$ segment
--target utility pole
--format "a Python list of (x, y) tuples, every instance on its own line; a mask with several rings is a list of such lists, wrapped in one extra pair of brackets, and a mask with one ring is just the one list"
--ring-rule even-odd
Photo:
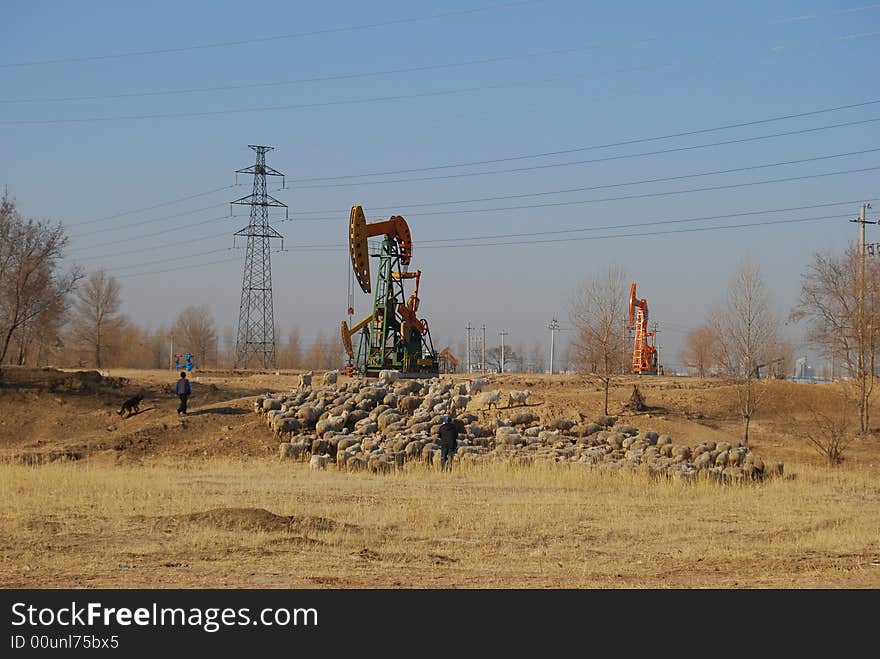
[(556, 318), (553, 318), (548, 326), (548, 330), (549, 328), (551, 333), (550, 350), (550, 366), (549, 370), (551, 376), (554, 371), (554, 363), (555, 341), (555, 334), (560, 328), (559, 324)]
[(659, 356), (660, 350), (660, 346), (656, 343), (659, 330), (656, 320), (653, 324), (652, 332), (654, 334), (655, 352), (656, 367), (655, 372), (659, 377), (661, 369)]
[(505, 367), (505, 350), (504, 337), (509, 333), (504, 330), (500, 331), (501, 341), (501, 348), (500, 365), (500, 369), (501, 373), (504, 373)]
[(859, 427), (861, 433), (866, 432), (865, 410), (867, 405), (866, 384), (866, 375), (868, 366), (866, 356), (865, 316), (864, 305), (866, 274), (866, 248), (865, 225), (869, 223), (876, 224), (866, 220), (866, 210), (871, 207), (869, 203), (861, 203), (859, 217), (850, 221), (859, 223), (859, 264), (860, 270), (859, 274), (857, 308), (857, 330), (858, 350), (857, 361), (859, 373), (860, 419)]
[(276, 357), (274, 333), (274, 314), (270, 264), (271, 239), (281, 239), (283, 249), (283, 236), (269, 225), (269, 207), (284, 208), (287, 218), (287, 206), (268, 194), (266, 176), (284, 176), (282, 173), (266, 165), (266, 153), (274, 147), (255, 145), (248, 146), (256, 152), (255, 164), (235, 172), (253, 174), (253, 193), (230, 203), (250, 206), (250, 220), (248, 226), (233, 234), (247, 239), (236, 350), (235, 365), (247, 368), (252, 356), (259, 357), (263, 368), (274, 368)]
[(468, 325), (466, 326), (467, 334), (467, 342), (466, 361), (466, 365), (467, 373), (469, 374), (472, 372), (471, 367), (471, 330), (474, 329), (468, 321)]
[(172, 331), (170, 334), (170, 342), (169, 365), (169, 369), (173, 371), (174, 369), (174, 361), (173, 363), (174, 358), (173, 343), (174, 335)]
[(482, 331), (481, 356), (481, 372), (484, 373), (486, 372), (486, 343), (485, 339), (486, 335), (486, 327), (484, 323), (481, 327)]

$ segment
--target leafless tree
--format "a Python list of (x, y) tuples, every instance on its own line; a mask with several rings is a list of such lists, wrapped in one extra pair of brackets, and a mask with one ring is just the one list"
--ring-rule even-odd
[(185, 308), (177, 317), (174, 331), (175, 345), (180, 345), (182, 349), (193, 353), (195, 363), (205, 365), (215, 363), (218, 342), (215, 319), (208, 305), (191, 306)]
[(771, 309), (766, 289), (759, 266), (752, 262), (744, 262), (738, 269), (729, 284), (726, 303), (712, 313), (710, 323), (719, 338), (719, 355), (726, 377), (735, 385), (743, 427), (743, 442), (748, 446), (750, 424), (763, 400), (765, 388), (760, 381), (759, 367), (767, 362), (770, 352), (777, 342), (779, 335), (779, 322)]
[(716, 365), (718, 344), (717, 336), (714, 330), (707, 322), (689, 331), (685, 340), (685, 346), (678, 358), (687, 366), (695, 368), (699, 377), (704, 379), (711, 366)]
[(223, 328), (222, 333), (222, 355), (219, 360), (222, 367), (227, 368), (232, 368), (235, 361), (235, 352), (236, 330), (230, 325), (226, 324)]
[(608, 414), (609, 391), (614, 379), (622, 370), (626, 361), (626, 353), (623, 348), (621, 336), (628, 309), (626, 275), (620, 266), (612, 265), (603, 273), (584, 283), (576, 293), (569, 314), (575, 333), (573, 341), (573, 356), (576, 366), (600, 382), (604, 390), (604, 414)]
[(288, 369), (301, 368), (303, 365), (303, 359), (300, 336), (300, 330), (298, 325), (293, 325), (288, 333), (285, 344), (278, 357), (279, 367)]
[(14, 201), (4, 194), (0, 202), (0, 366), (5, 362), (14, 336), (23, 329), (39, 319), (46, 320), (46, 315), (50, 313), (60, 314), (65, 310), (67, 298), (81, 276), (81, 272), (76, 266), (66, 273), (60, 272), (60, 262), (68, 239), (61, 225), (32, 219), (24, 219), (19, 212)]
[(327, 360), (328, 349), (326, 335), (324, 331), (319, 329), (313, 342), (305, 354), (305, 358), (306, 366), (310, 369), (319, 369), (323, 368)]
[(821, 411), (818, 405), (811, 405), (809, 409), (812, 423), (805, 429), (804, 433), (808, 441), (818, 453), (824, 457), (829, 466), (837, 466), (843, 462), (846, 450), (854, 438), (852, 415), (850, 411), (852, 404), (847, 393), (846, 386), (837, 394), (828, 395), (823, 393), (825, 403), (832, 403), (827, 408), (828, 412)]
[(92, 354), (95, 367), (101, 368), (105, 365), (108, 349), (118, 344), (121, 332), (126, 320), (118, 313), (121, 303), (120, 286), (117, 280), (102, 269), (91, 273), (78, 287), (75, 294), (72, 338)]
[(151, 333), (147, 342), (147, 348), (149, 351), (150, 359), (149, 363), (151, 368), (168, 368), (170, 364), (170, 359), (169, 355), (171, 350), (169, 332), (164, 326), (159, 326), (155, 332)]
[(529, 359), (529, 371), (535, 373), (544, 373), (546, 366), (547, 355), (545, 355), (544, 348), (537, 339), (533, 343)]
[(875, 367), (880, 326), (880, 265), (873, 261), (866, 265), (864, 285), (862, 287), (859, 248), (852, 245), (844, 254), (816, 253), (807, 269), (801, 276), (801, 292), (798, 305), (790, 313), (791, 320), (806, 320), (808, 324), (807, 340), (824, 354), (842, 362), (844, 370), (855, 382), (858, 392), (856, 398), (859, 420), (859, 434), (865, 434), (869, 428), (869, 404), (876, 380)]
[[(501, 373), (501, 349), (499, 345), (486, 350), (486, 359), (488, 367), (495, 372)], [(515, 351), (509, 346), (505, 346), (504, 353), (504, 365), (507, 370), (511, 371), (513, 365), (520, 359)]]

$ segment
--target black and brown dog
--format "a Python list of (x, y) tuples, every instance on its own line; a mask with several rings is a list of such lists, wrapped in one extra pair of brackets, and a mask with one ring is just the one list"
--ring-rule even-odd
[(138, 393), (138, 394), (130, 398), (123, 402), (121, 407), (117, 413), (121, 416), (125, 417), (139, 412), (139, 406), (144, 397), (142, 393)]

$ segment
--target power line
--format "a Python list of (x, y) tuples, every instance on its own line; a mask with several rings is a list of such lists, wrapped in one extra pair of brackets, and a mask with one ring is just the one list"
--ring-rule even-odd
[(321, 189), (362, 185), (371, 185), (440, 180), (500, 174), (514, 173), (544, 169), (590, 164), (697, 150), (713, 147), (744, 143), (782, 137), (866, 124), (880, 121), (880, 117), (784, 132), (767, 135), (750, 137), (704, 144), (680, 147), (630, 154), (618, 155), (592, 159), (535, 165), (531, 166), (479, 172), (461, 173), (433, 176), (385, 180), (359, 181), (340, 183), (293, 186), (291, 190), (316, 189)]
[[(841, 170), (816, 174), (739, 183), (661, 192), (635, 194), (591, 199), (516, 205), (476, 209), (462, 209), (442, 211), (419, 211), (416, 216), (436, 216), (499, 212), (504, 211), (579, 205), (626, 200), (660, 197), (701, 192), (734, 189), (759, 185), (789, 182), (849, 174), (861, 173), (880, 170), (880, 166), (873, 166), (864, 168)], [(338, 220), (339, 214), (333, 217), (313, 218), (303, 218), (298, 221), (319, 221)]]
[[(817, 217), (788, 219), (705, 227), (692, 227), (681, 229), (672, 229), (649, 232), (610, 234), (598, 236), (592, 236), (538, 240), (511, 241), (488, 243), (475, 243), (465, 238), (455, 247), (485, 247), (566, 243), (574, 241), (582, 241), (603, 240), (621, 238), (638, 238), (648, 236), (655, 236), (708, 231), (752, 228), (759, 227), (822, 221), (834, 219), (848, 218), (849, 215), (832, 215)], [(154, 271), (150, 271), (128, 275), (123, 275), (120, 279), (137, 276), (170, 272), (191, 267), (201, 267), (214, 264), (225, 263), (236, 259), (224, 259), (206, 263)], [(317, 252), (330, 250), (319, 248), (301, 250), (297, 248), (289, 248), (284, 251), (308, 251)], [(427, 245), (422, 249), (450, 248), (450, 245)], [(335, 246), (334, 251), (341, 248)]]
[[(688, 218), (656, 220), (602, 226), (501, 234), (466, 236), (455, 238), (444, 238), (420, 240), (417, 244), (421, 247), (438, 243), (456, 243), (462, 241), (491, 240), (505, 238), (531, 237), (535, 236), (556, 235), (594, 231), (599, 231), (651, 226), (695, 222), (788, 212), (849, 205), (866, 201), (875, 201), (880, 199), (860, 199), (835, 202), (820, 203), (802, 206), (771, 209), (766, 209)], [(326, 243), (324, 244), (300, 244), (296, 248), (346, 248), (343, 243)]]
[[(127, 243), (167, 233), (169, 232), (165, 229), (153, 233), (110, 241), (68, 250), (68, 252), (80, 252), (84, 250), (93, 249), (97, 247), (106, 247), (110, 245), (118, 245), (122, 243)], [(145, 247), (137, 247), (121, 252), (114, 252), (109, 257), (120, 256), (124, 256), (127, 254), (138, 254), (143, 253)], [(170, 240), (170, 241), (154, 245), (150, 245), (148, 249), (157, 249), (161, 247), (168, 247), (174, 245), (180, 245), (181, 240)], [(229, 233), (223, 233), (212, 236), (203, 236), (199, 238), (199, 242), (216, 238), (224, 238), (228, 237)], [(188, 229), (194, 228), (202, 224), (209, 222), (215, 222), (217, 218), (211, 218), (202, 222), (197, 222), (186, 227)], [(109, 258), (103, 255), (100, 257), (85, 257), (88, 258)], [(218, 219), (228, 219), (222, 217)]]
[[(656, 220), (590, 227), (501, 234), (482, 235), (420, 240), (418, 244), (420, 248), (429, 246), (433, 247), (448, 246), (441, 243), (458, 243), (464, 241), (469, 242), (510, 238), (521, 238), (634, 228), (696, 222), (779, 213), (847, 205), (868, 201), (876, 201), (879, 199), (860, 199), (815, 204), (793, 207), (747, 211), (700, 217)], [(347, 246), (342, 243), (325, 243), (323, 244), (300, 244), (292, 249), (288, 248), (280, 251), (317, 251), (344, 250)], [(112, 256), (143, 252), (143, 247), (123, 252), (115, 252)], [(227, 236), (226, 232), (202, 238), (205, 241)], [(178, 240), (149, 247), (153, 249), (169, 245), (179, 244)], [(166, 232), (161, 231), (154, 235)], [(146, 265), (141, 263), (136, 266)]]
[[(165, 258), (142, 263), (122, 265), (123, 266), (114, 266), (114, 270), (122, 270), (130, 268), (134, 268), (180, 260), (181, 256), (173, 256)], [(197, 253), (189, 253), (184, 255), (186, 258), (204, 256), (221, 252), (232, 251), (233, 247), (228, 247)]]
[(224, 259), (201, 263), (199, 264), (192, 264), (159, 270), (150, 271), (119, 276), (118, 279), (124, 279), (148, 275), (191, 269), (235, 261), (241, 261), (237, 258), (227, 258), (229, 259)]
[(347, 178), (355, 178), (413, 173), (453, 168), (491, 164), (527, 159), (570, 154), (571, 153), (610, 148), (696, 135), (781, 121), (874, 105), (880, 103), (880, 98), (852, 104), (837, 106), (804, 112), (778, 116), (738, 123), (643, 138), (536, 153), (477, 161), (463, 162), (405, 169), (328, 177), (319, 177), (288, 179), (288, 183), (339, 180)]
[[(783, 224), (810, 222), (849, 217), (840, 215), (789, 219), (726, 225), (718, 225), (706, 227), (691, 227), (683, 229), (673, 229), (648, 232), (617, 234), (598, 236), (586, 236), (536, 240), (532, 239), (524, 240), (497, 242), (477, 242), (471, 238), (459, 239), (456, 244), (435, 244), (421, 245), (419, 249), (442, 249), (466, 247), (480, 247), (526, 245), (580, 241), (586, 241), (628, 237), (635, 238), (643, 236), (660, 235), (738, 228), (745, 228)], [(301, 250), (297, 247), (290, 248), (294, 251), (307, 251), (311, 252), (336, 251), (346, 247), (340, 246), (305, 249)]]
[(155, 204), (151, 206), (121, 212), (114, 214), (89, 220), (71, 223), (66, 225), (75, 227), (82, 226), (114, 219), (128, 215), (147, 211), (204, 196), (232, 188), (239, 184), (234, 184), (194, 194)]
[(634, 40), (618, 41), (575, 47), (537, 51), (447, 63), (441, 63), (353, 73), (341, 73), (297, 79), (234, 84), (206, 87), (198, 87), (126, 93), (16, 99), (0, 99), (0, 103), (17, 104), (84, 101), (163, 96), (284, 86), (298, 84), (334, 81), (445, 69), (577, 53), (606, 48), (630, 48), (636, 44), (662, 41), (680, 37), (695, 36), (723, 32), (729, 32), (794, 22), (801, 22), (826, 17), (872, 10), (880, 8), (880, 3), (855, 8), (805, 16), (797, 16), (771, 20), (738, 24), (729, 27), (713, 28), (648, 37)]
[[(688, 136), (785, 120), (874, 105), (880, 103), (880, 98), (859, 103), (820, 109), (801, 113), (778, 116), (734, 124), (730, 124), (714, 127), (618, 142), (594, 145), (543, 153), (521, 155), (498, 159), (439, 165), (420, 168), (335, 177), (304, 179), (297, 179), (301, 181), (314, 180), (328, 180), (434, 170), (458, 167), (504, 162), (584, 151), (595, 150)], [(173, 204), (225, 190), (241, 184), (234, 184), (195, 194), (178, 198), (143, 208), (134, 209), (65, 226), (80, 226), (117, 218)], [(181, 217), (204, 210), (226, 206), (226, 202), (178, 214), (138, 221), (144, 223)], [(81, 237), (106, 232), (102, 229), (89, 233), (80, 234), (74, 237)], [(837, 124), (833, 127), (844, 126), (849, 124)], [(276, 192), (285, 188), (280, 188), (272, 191)], [(876, 121), (872, 119), (865, 121)]]
[[(833, 216), (827, 216), (746, 223), (704, 227), (693, 227), (646, 232), (565, 238), (484, 243), (472, 243), (468, 241), (464, 241), (455, 247), (477, 247), (500, 246), (530, 245), (577, 241), (603, 240), (617, 238), (636, 238), (644, 236), (653, 236), (743, 228), (812, 222), (843, 218), (842, 214)], [(426, 249), (448, 248), (448, 245), (430, 245), (422, 247)]]
[[(373, 211), (392, 211), (402, 208), (418, 208), (430, 206), (442, 206), (534, 197), (581, 192), (672, 181), (724, 174), (736, 173), (796, 164), (800, 164), (869, 153), (880, 151), (880, 147), (876, 147), (857, 151), (817, 156), (807, 158), (718, 170), (714, 170), (689, 174), (591, 186), (582, 186), (557, 190), (503, 195), (468, 199), (425, 202), (399, 202), (385, 206), (371, 207)], [(321, 209), (323, 210), (300, 211), (301, 214), (314, 214), (343, 212), (333, 209)]]
[[(583, 73), (549, 78), (526, 80), (516, 82), (474, 86), (466, 88), (384, 96), (368, 98), (355, 98), (307, 103), (215, 110), (92, 117), (52, 119), (0, 120), (0, 125), (42, 125), (76, 123), (91, 123), (115, 121), (206, 117), (256, 112), (303, 109), (378, 102), (435, 97), (497, 89), (504, 89), (589, 78)], [(741, 58), (753, 54), (749, 52), (706, 58), (684, 58), (670, 62), (615, 69), (596, 74), (592, 77), (599, 77), (611, 73), (622, 73), (667, 68), (685, 63), (712, 61)], [(759, 51), (766, 54), (774, 54), (812, 44), (840, 42), (880, 36), (880, 32), (865, 33), (842, 35), (829, 38), (808, 40), (793, 44), (775, 46)]]
[(135, 51), (88, 56), (59, 58), (0, 64), (0, 68), (6, 68), (66, 63), (73, 63), (175, 53), (237, 46), (283, 40), (370, 29), (484, 12), (540, 2), (545, 0), (519, 0), (512, 2), (498, 3), (469, 9), (441, 12), (417, 17), (403, 18), (358, 25), (332, 28), (241, 40), (170, 48)]

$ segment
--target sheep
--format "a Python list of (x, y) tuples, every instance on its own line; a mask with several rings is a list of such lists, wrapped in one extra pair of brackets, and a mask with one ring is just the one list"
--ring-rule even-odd
[(299, 379), (298, 390), (302, 391), (303, 390), (311, 388), (312, 383), (313, 371), (308, 371), (308, 372), (301, 374)]
[(321, 437), (328, 432), (332, 432), (336, 433), (341, 431), (345, 427), (349, 412), (344, 411), (338, 416), (334, 416), (331, 414), (324, 418), (319, 420), (316, 424), (315, 430), (317, 435)]
[(478, 378), (476, 379), (468, 380), (466, 392), (469, 396), (482, 391), (484, 387), (488, 384), (488, 380), (484, 378)]
[(276, 416), (272, 423), (274, 436), (278, 439), (282, 438), (284, 434), (288, 434), (292, 439), (292, 435), (297, 431), (300, 430), (302, 425), (300, 421), (294, 417), (286, 416)]
[(519, 405), (525, 405), (526, 401), (530, 394), (530, 390), (511, 390), (508, 394), (508, 407), (512, 407), (515, 403)]
[(279, 455), (281, 459), (291, 458), (294, 459), (301, 459), (307, 451), (307, 446), (299, 443), (291, 443), (285, 442), (279, 444)]
[(391, 384), (397, 381), (400, 377), (400, 371), (388, 369), (389, 370), (380, 370), (378, 376), (378, 381), (380, 384), (387, 385)]
[(339, 369), (334, 369), (334, 370), (326, 372), (323, 377), (322, 383), (324, 386), (331, 385), (335, 385), (337, 382), (339, 374)]
[(266, 398), (262, 401), (262, 405), (261, 409), (263, 413), (267, 412), (271, 410), (280, 410), (282, 401), (280, 398)]
[(424, 400), (419, 397), (410, 395), (399, 399), (398, 402), (397, 409), (404, 414), (411, 414), (423, 404)]
[(477, 404), (488, 409), (494, 404), (497, 409), (501, 393), (500, 389), (490, 391), (482, 392), (473, 399)]
[(451, 413), (456, 413), (460, 411), (464, 411), (471, 399), (471, 397), (467, 395), (455, 395), (450, 400), (450, 406), (449, 408)]
[(329, 460), (330, 456), (324, 455), (312, 454), (310, 459), (309, 464), (310, 469), (314, 470), (325, 469)]

